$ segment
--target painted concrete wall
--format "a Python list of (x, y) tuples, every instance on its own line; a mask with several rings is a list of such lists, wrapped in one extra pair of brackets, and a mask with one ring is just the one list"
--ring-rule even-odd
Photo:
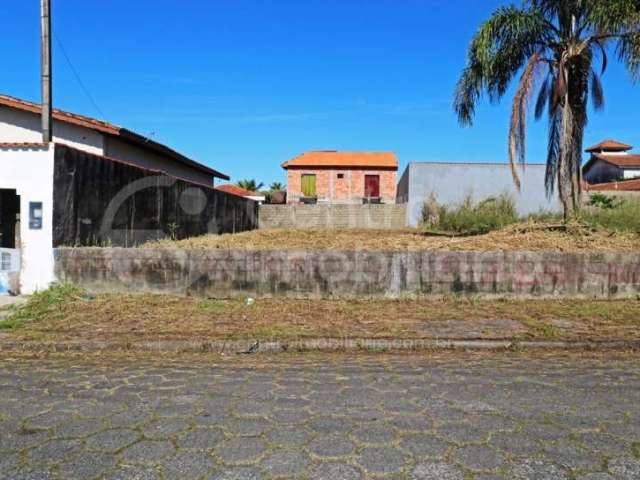
[(435, 194), (438, 202), (444, 204), (459, 204), (470, 193), (476, 201), (506, 192), (513, 195), (520, 215), (525, 215), (543, 210), (559, 210), (559, 203), (556, 199), (548, 200), (544, 188), (545, 165), (527, 165), (525, 171), (519, 170), (522, 184), (520, 193), (515, 188), (509, 166), (505, 164), (439, 163), (414, 162), (409, 164), (399, 185), (398, 198), (408, 199), (407, 219), (408, 225), (414, 227), (420, 224), (423, 203), (431, 193)]
[(640, 177), (640, 169), (624, 169), (623, 174), (624, 179), (631, 179)]
[(103, 292), (146, 292), (197, 295), (209, 298), (225, 298), (230, 296), (359, 297), (400, 297), (408, 295), (423, 296), (447, 294), (494, 297), (635, 298), (640, 292), (640, 253), (589, 253), (583, 254), (520, 252), (343, 252), (335, 251), (313, 252), (295, 252), (155, 249), (56, 249), (56, 273), (61, 280), (74, 282), (92, 291)]
[[(27, 142), (32, 143), (42, 142), (41, 123), (41, 117), (36, 114), (6, 107), (0, 105), (0, 142), (15, 143)], [(98, 132), (78, 126), (54, 120), (54, 142), (65, 144), (99, 155), (104, 154), (104, 144), (103, 135)]]
[(212, 176), (179, 163), (172, 159), (143, 149), (135, 145), (120, 140), (116, 138), (105, 138), (105, 156), (123, 160), (134, 164), (143, 168), (162, 171), (170, 175), (187, 180), (208, 185), (213, 185), (214, 181)]
[[(27, 149), (0, 149), (0, 189), (15, 189), (20, 197), (21, 220), (20, 224), (21, 250), (21, 266), (20, 277), (21, 293), (29, 294), (42, 289), (46, 289), (54, 279), (53, 240), (52, 228), (53, 210), (53, 176), (54, 162), (53, 145), (47, 148)], [(29, 228), (29, 202), (43, 202), (43, 224), (41, 230), (33, 230)]]
[(287, 203), (291, 204), (298, 203), (302, 196), (302, 175), (311, 174), (316, 175), (316, 188), (318, 201), (339, 204), (361, 204), (365, 191), (365, 175), (375, 175), (380, 177), (380, 193), (383, 203), (395, 203), (397, 174), (395, 170), (336, 169), (321, 168), (313, 169), (289, 168), (287, 172)]

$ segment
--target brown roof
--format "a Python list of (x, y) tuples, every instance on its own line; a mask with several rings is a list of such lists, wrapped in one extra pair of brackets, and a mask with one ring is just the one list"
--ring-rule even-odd
[(398, 161), (396, 155), (392, 152), (350, 152), (328, 151), (310, 151), (302, 154), (289, 161), (282, 164), (282, 167), (286, 169), (292, 167), (315, 167), (354, 168), (398, 168)]
[(47, 146), (46, 144), (39, 142), (0, 142), (0, 149), (10, 149), (14, 150), (31, 149), (37, 149), (46, 148)]
[[(102, 121), (76, 114), (63, 111), (58, 109), (53, 109), (53, 115), (54, 119), (62, 122), (76, 125), (94, 130), (107, 135), (117, 137), (124, 141), (169, 157), (178, 162), (188, 166), (194, 169), (218, 178), (229, 180), (228, 176), (195, 161), (187, 157), (164, 145), (124, 128)], [(13, 97), (0, 94), (0, 106), (3, 106), (20, 110), (35, 113), (39, 115), (41, 112), (41, 105)]]
[(605, 140), (587, 149), (586, 152), (590, 153), (604, 151), (627, 151), (632, 149), (633, 147), (629, 145), (614, 140), (608, 139), (610, 140)]
[(604, 161), (610, 164), (623, 168), (637, 167), (640, 168), (640, 155), (631, 154), (619, 155), (593, 154), (593, 158)]
[(248, 197), (263, 196), (259, 192), (255, 192), (247, 190), (232, 184), (226, 184), (224, 185), (216, 186), (215, 189), (220, 191), (242, 197)]
[(625, 180), (614, 182), (605, 183), (597, 184), (590, 184), (586, 185), (586, 190), (589, 191), (640, 191), (640, 177), (635, 179)]

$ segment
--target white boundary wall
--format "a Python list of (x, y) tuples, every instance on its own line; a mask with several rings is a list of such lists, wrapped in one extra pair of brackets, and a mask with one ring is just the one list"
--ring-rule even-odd
[[(22, 294), (30, 294), (42, 289), (46, 289), (54, 279), (53, 232), (53, 194), (54, 144), (48, 146), (28, 148), (0, 148), (0, 189), (15, 189), (20, 197), (21, 220), (20, 224), (21, 250), (21, 261), (20, 282)], [(42, 230), (30, 230), (29, 225), (29, 202), (42, 202), (43, 206)]]

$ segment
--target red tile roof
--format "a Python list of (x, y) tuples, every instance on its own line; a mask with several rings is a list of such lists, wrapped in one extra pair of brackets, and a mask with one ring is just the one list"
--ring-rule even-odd
[(11, 149), (15, 150), (28, 149), (37, 149), (46, 148), (47, 146), (46, 144), (38, 142), (0, 142), (0, 149)]
[(608, 139), (610, 140), (605, 140), (587, 149), (586, 152), (590, 153), (604, 151), (627, 151), (632, 149), (633, 147), (629, 145), (614, 140)]
[(398, 169), (398, 161), (396, 155), (392, 152), (350, 152), (328, 151), (310, 151), (302, 154), (289, 161), (282, 164), (283, 169), (294, 167), (351, 168), (375, 168)]
[[(94, 130), (104, 134), (120, 138), (124, 141), (134, 144), (141, 148), (152, 151), (169, 157), (176, 161), (194, 169), (218, 178), (229, 180), (228, 176), (195, 161), (187, 157), (164, 145), (124, 128), (102, 121), (76, 114), (63, 111), (58, 109), (53, 109), (53, 119), (63, 122), (76, 125)], [(0, 106), (3, 106), (37, 114), (41, 114), (41, 105), (13, 97), (0, 94)]]
[(232, 184), (226, 184), (224, 185), (216, 186), (215, 189), (220, 191), (242, 197), (251, 197), (262, 196), (262, 194), (258, 192), (255, 192), (247, 190)]
[(586, 184), (586, 191), (640, 191), (640, 177), (635, 179), (625, 180), (614, 182), (605, 183), (597, 184)]
[(610, 164), (623, 168), (637, 167), (640, 168), (640, 155), (631, 154), (619, 155), (593, 154), (593, 158), (604, 161)]

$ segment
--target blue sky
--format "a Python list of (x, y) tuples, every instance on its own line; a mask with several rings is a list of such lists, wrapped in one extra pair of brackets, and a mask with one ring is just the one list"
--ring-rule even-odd
[[(482, 103), (473, 129), (459, 127), (451, 108), (453, 89), (465, 61), (465, 50), (477, 26), (503, 1), (495, 0), (304, 0), (110, 0), (106, 2), (79, 0), (54, 1), (54, 31), (106, 119), (161, 141), (195, 159), (231, 175), (233, 181), (252, 177), (266, 183), (285, 180), (279, 164), (303, 151), (313, 149), (366, 150), (392, 150), (399, 155), (402, 170), (409, 161), (506, 161), (506, 134), (509, 112), (509, 97), (498, 106)], [(0, 3), (2, 68), (0, 92), (39, 101), (39, 0), (5, 0)], [(584, 139), (587, 144), (611, 137), (640, 146), (637, 111), (640, 100), (640, 86), (633, 86), (622, 66), (613, 62), (604, 79), (607, 102), (605, 113), (593, 114)], [(56, 107), (95, 117), (102, 117), (81, 89), (57, 44), (54, 50), (54, 98)], [(543, 162), (547, 127), (544, 121), (529, 129), (528, 161)]]

